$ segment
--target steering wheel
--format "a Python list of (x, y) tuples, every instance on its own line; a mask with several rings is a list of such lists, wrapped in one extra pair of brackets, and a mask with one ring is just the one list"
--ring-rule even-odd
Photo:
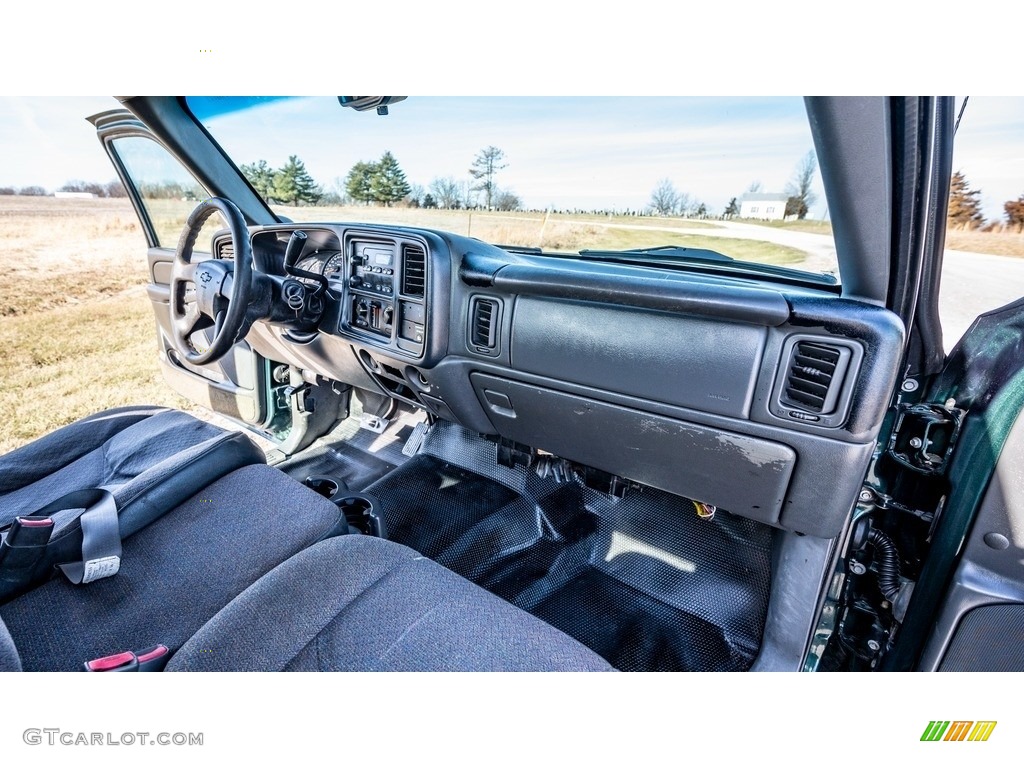
[[(188, 217), (174, 255), (170, 285), (170, 305), (171, 335), (175, 347), (188, 363), (202, 365), (222, 358), (247, 330), (246, 316), (252, 292), (253, 272), (253, 255), (244, 216), (232, 202), (223, 198), (210, 198), (200, 203)], [(204, 224), (214, 212), (220, 212), (227, 223), (234, 246), (234, 261), (209, 260), (192, 263), (194, 245)], [(210, 341), (204, 346), (197, 346), (192, 337), (197, 331), (214, 328)]]

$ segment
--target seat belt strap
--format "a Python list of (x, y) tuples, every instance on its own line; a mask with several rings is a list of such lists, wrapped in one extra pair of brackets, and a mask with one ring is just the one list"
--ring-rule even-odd
[[(4, 602), (49, 578), (54, 566), (58, 567), (73, 584), (84, 584), (117, 574), (119, 569), (122, 551), (117, 505), (112, 494), (105, 489), (87, 489), (66, 494), (29, 515), (16, 518), (4, 532), (0, 532), (0, 602)], [(61, 513), (74, 512), (84, 510), (58, 528)]]
[(114, 575), (119, 571), (122, 550), (119, 523), (116, 504), (113, 495), (104, 489), (88, 489), (66, 495), (35, 513), (34, 515), (51, 514), (64, 509), (85, 508), (85, 512), (78, 518), (82, 534), (81, 560), (69, 563), (58, 563), (58, 567), (73, 584), (85, 584)]

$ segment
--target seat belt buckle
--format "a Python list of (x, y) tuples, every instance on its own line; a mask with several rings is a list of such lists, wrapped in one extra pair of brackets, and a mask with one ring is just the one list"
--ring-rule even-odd
[(91, 672), (158, 672), (163, 671), (170, 657), (170, 652), (167, 646), (160, 644), (137, 653), (129, 651), (114, 654), (89, 661), (83, 665), (84, 671)]
[(138, 665), (138, 671), (143, 672), (159, 672), (163, 671), (171, 655), (168, 647), (164, 645), (160, 644), (136, 654)]
[(31, 566), (38, 560), (50, 539), (54, 526), (52, 518), (44, 517), (24, 516), (26, 517), (16, 517), (0, 541), (0, 564), (9, 569), (18, 569)]
[(52, 532), (54, 524), (52, 518), (48, 517), (28, 516), (21, 516), (14, 519), (4, 537), (3, 542), (11, 547), (20, 546), (36, 546), (47, 543)]
[(85, 662), (84, 667), (84, 671), (89, 672), (135, 672), (139, 671), (139, 664), (136, 654), (130, 651), (115, 654)]

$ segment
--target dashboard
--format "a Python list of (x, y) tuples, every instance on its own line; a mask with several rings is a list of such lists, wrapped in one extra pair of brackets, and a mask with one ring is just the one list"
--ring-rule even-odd
[[(260, 321), (246, 339), (266, 359), (284, 362), (328, 380), (379, 392), (500, 440), (505, 447), (530, 446), (619, 477), (686, 496), (774, 526), (824, 537), (839, 533), (868, 464), (895, 382), (905, 333), (900, 320), (890, 311), (818, 288), (696, 270), (623, 264), (509, 251), (469, 238), (433, 230), (353, 224), (291, 224), (251, 229), (254, 269), (284, 276), (285, 252), (294, 229), (308, 235), (295, 263), (307, 283), (327, 284), (316, 328), (299, 334)], [(230, 239), (219, 233), (212, 244), (215, 258), (230, 258)]]

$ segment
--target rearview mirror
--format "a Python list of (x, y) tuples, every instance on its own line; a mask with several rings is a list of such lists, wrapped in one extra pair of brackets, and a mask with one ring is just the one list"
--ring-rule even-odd
[(371, 109), (376, 109), (378, 115), (388, 115), (388, 105), (393, 104), (406, 99), (406, 96), (338, 96), (338, 101), (342, 106), (351, 108), (360, 111), (367, 111)]

